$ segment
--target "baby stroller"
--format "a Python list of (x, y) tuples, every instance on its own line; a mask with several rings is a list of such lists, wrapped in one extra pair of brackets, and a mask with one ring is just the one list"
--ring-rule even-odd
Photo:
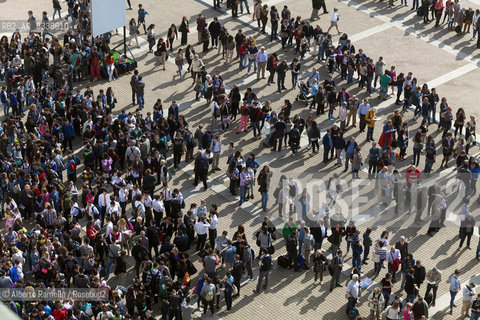
[(303, 81), (299, 81), (297, 85), (299, 90), (299, 92), (295, 100), (296, 101), (305, 101), (306, 105), (313, 100), (314, 96), (313, 95), (312, 96), (308, 87)]

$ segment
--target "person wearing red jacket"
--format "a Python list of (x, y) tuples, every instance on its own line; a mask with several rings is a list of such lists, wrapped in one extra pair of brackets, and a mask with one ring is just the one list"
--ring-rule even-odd
[(247, 66), (247, 61), (248, 47), (248, 43), (244, 38), (244, 42), (243, 40), (241, 45), (240, 45), (238, 53), (239, 57), (239, 69), (242, 69)]

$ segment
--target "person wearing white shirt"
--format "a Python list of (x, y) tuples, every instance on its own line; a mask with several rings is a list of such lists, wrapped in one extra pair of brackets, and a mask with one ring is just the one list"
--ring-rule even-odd
[(99, 195), (98, 200), (98, 205), (100, 208), (100, 213), (102, 222), (103, 222), (105, 218), (105, 214), (108, 212), (108, 208), (106, 208), (110, 206), (110, 196), (107, 192), (106, 189), (103, 189), (103, 192)]
[(93, 223), (94, 227), (97, 227), (99, 231), (100, 229), (101, 231), (101, 222), (99, 218), (95, 219)]
[(172, 199), (172, 193), (167, 184), (164, 184), (164, 186), (161, 193), (166, 215), (169, 216), (170, 216), (170, 203)]
[(395, 248), (393, 245), (390, 250), (386, 255), (386, 259), (388, 263), (388, 270), (392, 275), (392, 281), (395, 282), (396, 282), (395, 276), (397, 271), (398, 271), (399, 266), (397, 261), (396, 263), (397, 265), (396, 270), (393, 270), (392, 267), (394, 263), (396, 260), (400, 260), (402, 259), (401, 254), (399, 249), (395, 249)]
[(120, 204), (116, 201), (112, 199), (110, 203), (110, 205), (108, 211), (108, 216), (110, 216), (111, 217), (114, 212), (118, 218), (119, 217), (120, 209)]
[(104, 238), (107, 239), (110, 235), (113, 230), (113, 224), (108, 216), (107, 218), (106, 216), (106, 224)]
[(161, 221), (162, 218), (165, 211), (163, 203), (160, 198), (160, 195), (156, 194), (158, 195), (154, 195), (154, 199), (152, 202), (152, 208), (154, 216), (154, 219), (157, 225), (160, 225)]
[(364, 132), (366, 125), (365, 117), (367, 113), (370, 108), (370, 106), (367, 99), (365, 99), (364, 98), (363, 103), (360, 104), (358, 108), (358, 113), (360, 120), (360, 132)]
[(469, 317), (469, 312), (472, 300), (475, 296), (476, 294), (475, 285), (472, 281), (470, 284), (467, 284), (463, 286), (462, 291), (462, 301), (461, 318), (468, 317)]
[(130, 192), (126, 185), (123, 185), (121, 189), (119, 190), (118, 197), (120, 204), (121, 209), (121, 213), (122, 217), (126, 216), (126, 207), (128, 199), (128, 196)]
[(174, 191), (177, 195), (177, 199), (179, 200), (182, 205), (182, 209), (183, 208), (185, 207), (185, 203), (183, 195), (181, 193), (178, 189), (174, 189)]
[(480, 9), (476, 9), (472, 19), (473, 25), (473, 36), (471, 40), (475, 40), (478, 29), (477, 25), (480, 21)]
[(142, 197), (142, 202), (144, 205), (146, 211), (151, 210), (152, 204), (152, 199), (149, 194), (144, 193)]
[(136, 211), (137, 215), (137, 217), (139, 217), (143, 219), (145, 218), (145, 207), (141, 200), (142, 199), (140, 195), (137, 195), (137, 196), (134, 202), (134, 210)]
[(211, 125), (212, 131), (214, 132), (218, 131), (217, 125), (218, 121), (217, 121), (220, 116), (221, 113), (220, 108), (216, 100), (216, 98), (214, 98), (212, 102), (210, 104), (212, 120)]
[(216, 204), (212, 204), (211, 207), (209, 218), (209, 235), (209, 241), (212, 249), (213, 247), (214, 249), (215, 242), (216, 236), (217, 238), (217, 224), (218, 226), (217, 208)]
[(194, 229), (197, 234), (198, 237), (197, 242), (197, 246), (196, 251), (204, 250), (203, 249), (206, 241), (207, 235), (207, 231), (210, 225), (206, 220), (205, 217), (201, 217), (199, 222), (198, 222), (194, 225)]
[(89, 118), (83, 125), (82, 129), (82, 133), (85, 133), (87, 127), (90, 127), (90, 129), (93, 129), (93, 122), (91, 118)]
[(352, 280), (348, 283), (347, 292), (348, 297), (348, 301), (346, 309), (347, 314), (349, 313), (351, 309), (355, 307), (356, 304), (358, 299), (361, 295), (361, 293), (359, 283), (359, 278), (358, 274), (353, 274), (352, 276)]
[(339, 15), (338, 14), (338, 8), (334, 8), (334, 11), (332, 12), (331, 19), (331, 24), (328, 30), (327, 29), (327, 34), (329, 34), (331, 29), (334, 27), (335, 27), (339, 35), (340, 33), (338, 26)]
[(286, 184), (279, 192), (278, 198), (279, 208), (279, 216), (282, 217), (282, 213), (285, 208), (285, 213), (288, 215), (292, 210), (293, 201), (291, 197), (290, 196), (290, 187)]
[(100, 213), (97, 208), (92, 202), (92, 200), (89, 200), (85, 209), (85, 213), (86, 213), (88, 217), (93, 218), (94, 218), (96, 213), (97, 214), (100, 216)]
[(262, 79), (265, 79), (265, 72), (266, 66), (268, 59), (268, 55), (266, 51), (264, 46), (262, 46), (258, 52), (256, 57), (257, 69), (257, 80), (260, 80), (260, 73), (262, 73)]
[(81, 217), (81, 210), (76, 202), (75, 201), (71, 207), (70, 212), (70, 214), (76, 219), (78, 218), (76, 217)]
[(212, 173), (215, 171), (220, 171), (220, 168), (218, 167), (221, 150), (221, 141), (219, 136), (217, 135), (211, 143), (211, 147), (210, 148), (213, 154), (212, 169)]

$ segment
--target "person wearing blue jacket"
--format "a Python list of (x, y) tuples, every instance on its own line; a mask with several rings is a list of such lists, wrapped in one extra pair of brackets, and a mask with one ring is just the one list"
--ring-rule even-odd
[(328, 129), (326, 134), (323, 137), (322, 142), (324, 149), (323, 163), (328, 163), (328, 156), (331, 149), (331, 148), (335, 147), (333, 145), (333, 140), (331, 135), (331, 131), (332, 130)]
[(6, 87), (2, 87), (1, 91), (0, 92), (0, 102), (2, 103), (3, 107), (4, 115), (8, 115), (10, 106), (7, 96)]
[(74, 135), (74, 128), (72, 124), (67, 120), (66, 119), (64, 123), (62, 126), (62, 130), (64, 137), (63, 144), (63, 148), (64, 152), (66, 151), (67, 143), (71, 151), (73, 149), (72, 144), (73, 139)]
[(17, 116), (20, 116), (20, 114), (18, 110), (18, 103), (17, 99), (13, 91), (9, 93), (8, 99), (10, 103), (10, 107), (12, 108), (12, 113)]

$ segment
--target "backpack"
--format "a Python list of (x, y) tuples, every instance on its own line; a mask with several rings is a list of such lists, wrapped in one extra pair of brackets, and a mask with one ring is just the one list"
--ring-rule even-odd
[(79, 165), (81, 164), (81, 160), (80, 159), (77, 155), (73, 155), (73, 158), (75, 165)]
[(214, 298), (214, 294), (213, 290), (209, 290), (206, 294), (205, 296), (205, 300), (209, 302), (213, 300)]
[(352, 307), (348, 313), (349, 318), (352, 319), (357, 319), (359, 315), (359, 310), (354, 307)]
[(76, 165), (74, 161), (70, 161), (69, 166), (69, 170), (73, 172), (77, 171), (76, 170)]
[[(158, 287), (159, 279), (159, 275), (161, 275), (161, 273), (158, 269), (157, 272), (153, 275), (151, 280), (150, 283), (150, 287), (152, 292), (157, 292), (159, 288)], [(153, 273), (152, 271), (155, 269), (152, 269), (149, 271), (152, 275)]]
[(221, 114), (221, 112), (219, 107), (215, 107), (214, 110), (214, 115), (215, 117), (219, 117)]

